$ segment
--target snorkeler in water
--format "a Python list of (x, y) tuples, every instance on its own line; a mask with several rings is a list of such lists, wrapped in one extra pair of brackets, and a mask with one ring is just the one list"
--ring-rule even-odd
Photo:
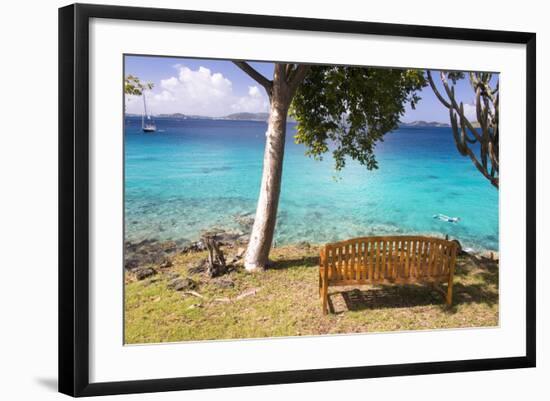
[(433, 215), (434, 220), (435, 219), (439, 219), (439, 220), (451, 223), (457, 223), (461, 220), (460, 219), (459, 217), (453, 217), (447, 216), (443, 214), (437, 214)]

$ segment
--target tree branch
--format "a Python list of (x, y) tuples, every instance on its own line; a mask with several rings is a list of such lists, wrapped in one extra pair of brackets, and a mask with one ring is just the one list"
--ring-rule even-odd
[(271, 97), (272, 87), (272, 81), (265, 77), (246, 62), (240, 61), (234, 61), (234, 64), (246, 73), (257, 82), (264, 87), (267, 92), (268, 96)]
[[(488, 83), (492, 75), (470, 72), (469, 76), (471, 86), (475, 93), (475, 107), (476, 115), (481, 131), (481, 136), (465, 115), (463, 102), (458, 103), (455, 96), (454, 85), (449, 85), (444, 71), (440, 71), (440, 76), (447, 98), (438, 90), (432, 78), (431, 71), (427, 70), (427, 79), (434, 93), (443, 106), (449, 110), (452, 131), (457, 148), (460, 154), (469, 157), (474, 165), (490, 182), (494, 187), (499, 188), (499, 180), (497, 176), (499, 170), (498, 155), (498, 111), (499, 95), (498, 90), (493, 91)], [(467, 145), (479, 142), (479, 156)], [(468, 132), (475, 137), (470, 139)]]
[(310, 65), (298, 64), (291, 72), (290, 76), (288, 78), (289, 87), (292, 94), (294, 93), (297, 88), (305, 78), (311, 67)]
[(294, 67), (294, 64), (290, 63), (286, 65), (285, 72), (286, 77), (289, 77)]
[[(438, 99), (447, 109), (452, 110), (453, 110), (453, 105), (450, 103), (446, 101), (446, 100), (441, 94), (437, 88), (432, 78), (430, 70), (427, 70), (427, 73), (428, 81), (434, 93)], [(466, 133), (465, 138), (466, 141), (470, 143), (476, 143), (479, 139), (480, 138), (476, 137), (476, 133), (474, 130), (473, 135), (474, 133), (474, 137), (472, 140)], [(457, 108), (457, 112), (461, 115), (459, 107)], [(462, 114), (463, 116), (463, 111)]]
[(451, 103), (452, 108), (456, 110), (462, 121), (463, 119), (465, 124), (469, 130), (477, 140), (477, 141), (482, 142), (482, 140), (477, 131), (473, 126), (469, 120), (465, 117), (464, 113), (463, 108), (461, 109), (457, 103), (454, 93), (454, 85), (452, 89), (450, 88), (443, 72), (440, 72), (442, 82), (447, 95)]
[(499, 178), (493, 176), (487, 172), (487, 169), (482, 166), (473, 152), (468, 148), (466, 150), (467, 154), (470, 158), (474, 165), (478, 170), (481, 174), (489, 180), (491, 184), (497, 188), (499, 188)]
[(434, 93), (439, 100), (445, 107), (449, 109), (452, 107), (443, 97), (436, 87), (436, 86), (432, 78), (430, 70), (427, 70), (427, 73), (428, 81)]

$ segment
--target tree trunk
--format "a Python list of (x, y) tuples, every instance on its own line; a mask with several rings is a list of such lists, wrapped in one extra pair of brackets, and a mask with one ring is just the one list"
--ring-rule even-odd
[(227, 267), (226, 269), (225, 259), (223, 253), (219, 248), (218, 244), (215, 238), (211, 236), (204, 236), (202, 240), (206, 247), (208, 251), (208, 265), (206, 271), (209, 277), (215, 277), (226, 273)]
[(266, 141), (264, 154), (262, 179), (256, 214), (245, 258), (245, 267), (249, 272), (267, 267), (269, 253), (272, 244), (276, 222), (282, 175), (285, 140), (287, 115), (291, 100), (290, 89), (286, 81), (284, 64), (275, 64), (273, 84), (270, 100), (270, 113), (266, 135)]

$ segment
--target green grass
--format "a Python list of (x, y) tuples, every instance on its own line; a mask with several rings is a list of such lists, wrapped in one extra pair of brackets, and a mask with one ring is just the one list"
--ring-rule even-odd
[[(261, 273), (249, 274), (239, 269), (219, 279), (209, 280), (201, 275), (187, 273), (188, 264), (206, 257), (204, 253), (180, 255), (175, 258), (171, 268), (161, 271), (151, 279), (137, 282), (129, 272), (126, 276), (125, 293), (125, 343), (148, 343), (184, 341), (329, 334), (492, 326), (498, 325), (498, 262), (466, 256), (458, 259), (455, 277), (453, 307), (445, 307), (441, 294), (424, 285), (343, 287), (329, 288), (331, 314), (323, 316), (318, 293), (318, 249), (314, 247), (287, 246), (272, 250), (271, 258), (276, 262), (273, 268)], [(168, 289), (169, 273), (177, 273), (184, 277), (189, 276), (199, 284), (195, 291), (205, 298)], [(233, 280), (234, 288), (223, 288), (215, 284), (219, 280)], [(237, 300), (238, 295), (255, 288), (257, 293)]]

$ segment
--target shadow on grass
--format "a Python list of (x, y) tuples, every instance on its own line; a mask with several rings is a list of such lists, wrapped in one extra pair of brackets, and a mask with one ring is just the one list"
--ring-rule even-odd
[(473, 270), (476, 270), (475, 274), (478, 274), (484, 282), (490, 285), (495, 285), (498, 290), (499, 280), (499, 266), (497, 261), (486, 258), (482, 258), (478, 259), (471, 255), (466, 255), (463, 260), (459, 260), (456, 267), (455, 276), (459, 277), (463, 277), (473, 273)]
[[(337, 308), (352, 311), (368, 310), (390, 308), (397, 308), (432, 305), (444, 302), (441, 295), (427, 286), (417, 285), (405, 285), (401, 286), (395, 285), (382, 285), (363, 290), (356, 288), (351, 290), (337, 291), (329, 291), (329, 299), (336, 298), (337, 295), (341, 295), (346, 308)], [(336, 314), (334, 301), (331, 301), (331, 312)]]
[[(347, 310), (353, 311), (435, 305), (439, 305), (441, 309), (447, 313), (455, 313), (459, 305), (466, 304), (481, 303), (491, 306), (498, 304), (499, 298), (498, 291), (499, 273), (497, 261), (484, 258), (480, 259), (470, 256), (457, 264), (455, 277), (464, 279), (471, 275), (475, 275), (481, 278), (482, 283), (464, 284), (455, 280), (453, 288), (453, 303), (450, 307), (445, 304), (443, 296), (427, 284), (407, 285), (382, 285), (373, 287), (367, 290), (356, 289), (340, 291), (334, 291), (329, 294), (329, 300), (333, 296), (340, 294), (343, 300), (344, 308), (340, 308), (340, 312), (334, 312), (334, 301), (328, 302), (332, 312), (337, 314)], [(447, 286), (442, 286), (445, 292)]]
[[(447, 306), (442, 295), (438, 292), (427, 285), (384, 285), (371, 288), (367, 290), (351, 289), (353, 290), (335, 291), (329, 292), (329, 305), (331, 309), (331, 313), (341, 313), (346, 310), (353, 311), (369, 310), (391, 308), (400, 308), (422, 306), (437, 305), (444, 311), (448, 313), (455, 313), (459, 304), (484, 303), (490, 306), (498, 303), (498, 293), (488, 290), (485, 285), (473, 284), (466, 286), (460, 283), (455, 283), (453, 293), (453, 305)], [(336, 295), (341, 295), (346, 308), (338, 308), (340, 311), (335, 311), (334, 299)]]
[(307, 257), (299, 258), (295, 259), (281, 260), (275, 261), (270, 269), (276, 270), (289, 269), (299, 267), (319, 267), (319, 257), (309, 256)]

